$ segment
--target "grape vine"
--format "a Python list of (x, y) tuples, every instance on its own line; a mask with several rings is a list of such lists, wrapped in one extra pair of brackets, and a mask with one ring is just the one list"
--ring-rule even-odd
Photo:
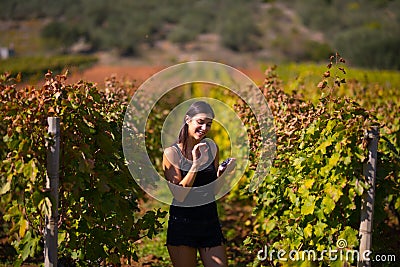
[(138, 199), (144, 199), (143, 193), (133, 180), (125, 164), (121, 144), (121, 130), (124, 113), (128, 101), (127, 88), (112, 79), (107, 82), (105, 92), (98, 90), (94, 84), (82, 81), (74, 84), (66, 84), (66, 75), (53, 76), (49, 71), (43, 86), (39, 88), (29, 86), (22, 88), (17, 87), (18, 79), (6, 73), (0, 77), (0, 119), (2, 123), (0, 129), (1, 180), (0, 193), (0, 210), (3, 215), (2, 234), (7, 233), (16, 251), (15, 264), (20, 265), (30, 257), (36, 257), (42, 253), (43, 245), (42, 232), (44, 225), (44, 216), (49, 213), (52, 202), (48, 192), (44, 190), (46, 170), (46, 122), (48, 116), (58, 116), (61, 121), (61, 137), (59, 208), (59, 250), (60, 260), (70, 264), (77, 263), (82, 266), (104, 263), (119, 263), (122, 257), (128, 260), (138, 260), (134, 242), (144, 236), (151, 237), (163, 226), (159, 220), (166, 213), (159, 210), (149, 211), (139, 216)]

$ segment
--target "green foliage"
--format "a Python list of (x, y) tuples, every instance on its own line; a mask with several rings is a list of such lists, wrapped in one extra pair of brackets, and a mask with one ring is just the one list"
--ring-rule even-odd
[(132, 178), (123, 159), (121, 136), (123, 118), (128, 101), (125, 88), (112, 80), (107, 81), (107, 92), (100, 92), (92, 83), (82, 82), (69, 85), (65, 84), (66, 75), (58, 75), (54, 78), (50, 72), (46, 74), (46, 81), (42, 88), (27, 87), (17, 90), (14, 80), (7, 74), (1, 76), (0, 89), (0, 118), (3, 122), (0, 127), (1, 182), (0, 191), (0, 210), (3, 215), (4, 224), (2, 235), (6, 234), (18, 253), (16, 266), (31, 257), (36, 257), (42, 253), (42, 233), (45, 215), (49, 215), (53, 201), (45, 189), (46, 165), (46, 121), (48, 116), (58, 116), (61, 121), (61, 137), (59, 208), (59, 254), (65, 262), (74, 262), (82, 266), (95, 264), (118, 263), (123, 256), (128, 260), (138, 260), (134, 242), (145, 236), (151, 238), (162, 226), (159, 218), (164, 217), (166, 213), (156, 210), (140, 215), (137, 201), (144, 198), (143, 194)]
[(173, 42), (182, 44), (187, 42), (194, 41), (199, 34), (210, 32), (214, 32), (216, 17), (218, 16), (217, 12), (217, 8), (218, 4), (211, 1), (198, 1), (185, 8), (176, 18), (176, 24), (174, 28), (167, 34), (169, 40)]
[(338, 0), (326, 1), (311, 0), (306, 5), (304, 1), (295, 1), (290, 3), (301, 17), (304, 24), (312, 29), (318, 30), (324, 33), (327, 40), (333, 41), (334, 49), (341, 52), (348, 60), (352, 64), (356, 66), (374, 68), (399, 69), (399, 57), (398, 48), (400, 43), (399, 36), (400, 29), (399, 20), (399, 15), (400, 6), (398, 1), (370, 1), (363, 3), (355, 1)]
[[(277, 152), (273, 167), (256, 194), (244, 195), (246, 183), (241, 183), (225, 201), (255, 201), (254, 218), (246, 222), (253, 231), (239, 252), (241, 257), (245, 248), (254, 252), (266, 245), (276, 249), (321, 250), (335, 248), (338, 238), (345, 238), (349, 248), (357, 249), (360, 202), (360, 195), (366, 188), (362, 172), (362, 165), (366, 155), (364, 131), (370, 124), (379, 123), (381, 130), (374, 222), (373, 252), (397, 253), (398, 241), (392, 237), (397, 235), (400, 210), (399, 153), (400, 149), (399, 92), (399, 76), (397, 72), (346, 69), (340, 55), (331, 57), (328, 68), (309, 64), (284, 66), (284, 70), (267, 69), (265, 82), (260, 88), (267, 98), (276, 121)], [(106, 83), (106, 93), (100, 92), (91, 84), (84, 82), (68, 85), (64, 83), (65, 76), (48, 76), (44, 87), (17, 89), (9, 75), (2, 75), (0, 82), (0, 118), (4, 123), (0, 124), (0, 172), (0, 193), (1, 233), (8, 236), (20, 256), (18, 263), (41, 254), (43, 244), (41, 236), (45, 214), (50, 210), (51, 200), (44, 190), (46, 118), (49, 114), (60, 116), (62, 123), (62, 141), (60, 207), (60, 254), (65, 262), (90, 265), (116, 261), (122, 256), (135, 258), (139, 254), (134, 242), (144, 236), (151, 238), (160, 230), (163, 214), (159, 209), (143, 215), (138, 213), (137, 200), (143, 198), (141, 191), (130, 177), (123, 160), (120, 144), (123, 113), (127, 103), (126, 91), (130, 89), (112, 79)], [(195, 84), (188, 95), (173, 92), (154, 107), (147, 126), (146, 146), (155, 164), (159, 167), (162, 154), (159, 134), (166, 115), (165, 110), (190, 96), (208, 96), (226, 101), (241, 102), (223, 92)], [(237, 106), (238, 113), (248, 125), (252, 151), (251, 160), (257, 156), (257, 128), (250, 110)], [(230, 145), (221, 128), (216, 127), (215, 140), (223, 149)], [(319, 88), (315, 87), (315, 73), (323, 73)], [(286, 84), (278, 79), (277, 72), (286, 77)], [(327, 260), (316, 264), (331, 264)], [(247, 177), (252, 175), (251, 165)]]
[(308, 61), (319, 62), (324, 59), (329, 55), (333, 53), (332, 48), (328, 45), (324, 43), (321, 43), (313, 41), (306, 41), (305, 44), (304, 55), (304, 59), (300, 58), (300, 61)]
[(351, 63), (358, 66), (369, 66), (380, 69), (395, 69), (400, 70), (400, 56), (399, 51), (400, 43), (400, 39), (399, 35), (400, 31), (400, 27), (396, 29), (391, 27), (386, 29), (379, 28), (375, 29), (371, 29), (366, 27), (363, 27), (341, 32), (336, 36), (335, 43), (338, 50), (347, 55), (349, 59), (352, 59)]
[(61, 56), (45, 57), (38, 56), (32, 57), (18, 57), (1, 60), (0, 73), (4, 73), (7, 72), (15, 74), (17, 73), (21, 73), (22, 77), (27, 77), (33, 79), (37, 79), (43, 77), (44, 73), (45, 75), (49, 69), (51, 69), (59, 73), (66, 69), (80, 68), (87, 67), (97, 61), (97, 59), (95, 56), (83, 55), (59, 55)]
[[(113, 50), (122, 55), (138, 55), (142, 46), (155, 46), (157, 41), (166, 39), (180, 44), (195, 41), (199, 34), (206, 33), (218, 34), (223, 46), (238, 52), (264, 50), (261, 55), (269, 60), (296, 61), (323, 60), (330, 51), (341, 51), (352, 65), (361, 67), (399, 69), (397, 48), (399, 44), (399, 15), (400, 5), (398, 1), (380, 0), (363, 2), (339, 0), (320, 1), (316, 0), (302, 1), (265, 1), (255, 0), (249, 1), (239, 0), (209, 1), (205, 0), (190, 2), (182, 0), (164, 1), (149, 0), (145, 1), (116, 0), (112, 2), (90, 0), (70, 2), (65, 0), (60, 0), (56, 3), (48, 0), (32, 0), (28, 2), (19, 0), (12, 0), (3, 2), (0, 11), (0, 19), (7, 21), (28, 20), (46, 18), (50, 23), (43, 28), (42, 36), (46, 36), (38, 46), (45, 45), (57, 51), (83, 38), (95, 50)], [(26, 44), (21, 44), (25, 39), (2, 37), (1, 40), (5, 46), (14, 41), (16, 48)], [(9, 28), (6, 34), (17, 30)], [(31, 37), (28, 42), (35, 40)], [(365, 55), (369, 55), (368, 61)]]
[(57, 22), (52, 22), (48, 24), (41, 30), (41, 34), (44, 39), (48, 42), (52, 42), (52, 46), (65, 47), (69, 46), (70, 45), (79, 40), (80, 34), (77, 28), (71, 28), (67, 23), (59, 22), (55, 21)]
[(18, 20), (31, 19), (43, 17), (57, 17), (63, 15), (65, 10), (69, 9), (72, 5), (67, 1), (60, 1), (56, 3), (50, 0), (35, 0), (28, 2), (20, 0), (11, 0), (2, 2), (2, 7), (0, 10), (0, 18), (5, 20), (14, 19)]
[[(383, 105), (389, 101), (393, 100), (400, 99), (400, 94), (398, 89), (400, 86), (400, 72), (392, 70), (370, 70), (363, 68), (350, 67), (346, 69), (347, 82), (332, 92), (337, 97), (349, 97), (357, 100), (359, 104), (367, 109), (373, 109), (379, 105)], [(326, 72), (326, 63), (319, 64), (311, 63), (289, 63), (280, 65), (276, 70), (277, 75), (284, 85), (280, 85), (286, 94), (294, 94), (303, 99), (318, 104), (320, 97), (320, 91), (314, 87), (321, 81), (321, 73)], [(339, 70), (332, 70), (332, 76), (336, 72), (343, 73)], [(378, 115), (380, 119), (384, 119), (384, 114)], [(268, 68), (268, 65), (262, 68)]]
[(175, 28), (169, 33), (168, 38), (171, 41), (175, 43), (179, 43), (182, 44), (195, 40), (196, 36), (197, 37), (196, 33), (189, 28), (186, 28), (182, 26), (178, 26)]
[[(308, 61), (319, 62), (323, 59), (332, 54), (332, 50), (330, 46), (326, 44), (310, 40), (303, 41), (300, 33), (296, 32), (291, 35), (286, 37), (282, 37), (275, 39), (272, 43), (274, 47), (279, 48), (286, 58), (290, 58), (292, 60), (296, 62), (301, 62)], [(294, 47), (293, 42), (297, 43)]]
[[(252, 51), (257, 50), (261, 48), (261, 44), (259, 42), (259, 38), (261, 35), (261, 30), (257, 26), (255, 22), (252, 14), (252, 10), (253, 6), (247, 3), (240, 5), (240, 8), (230, 8), (226, 10), (223, 17), (220, 17), (218, 26), (220, 37), (221, 35), (222, 44), (231, 49), (235, 51)], [(240, 23), (236, 22), (240, 19)]]
[[(331, 57), (331, 61), (318, 86), (323, 93), (316, 104), (303, 100), (297, 96), (284, 93), (281, 81), (277, 78), (275, 68), (269, 68), (266, 73), (266, 80), (260, 88), (268, 100), (275, 119), (275, 129), (277, 137), (277, 150), (273, 165), (255, 195), (248, 195), (255, 201), (253, 231), (244, 244), (249, 251), (257, 251), (267, 245), (270, 249), (290, 251), (295, 250), (300, 251), (313, 250), (320, 254), (322, 250), (337, 249), (336, 241), (343, 237), (347, 242), (347, 249), (358, 249), (358, 231), (360, 220), (360, 195), (368, 188), (363, 175), (363, 164), (367, 154), (367, 140), (363, 139), (365, 129), (374, 124), (380, 124), (381, 134), (391, 140), (388, 144), (380, 144), (375, 211), (374, 226), (382, 235), (374, 236), (373, 251), (382, 251), (395, 253), (396, 242), (389, 241), (394, 230), (385, 220), (398, 220), (399, 208), (397, 204), (400, 198), (398, 173), (399, 168), (398, 151), (400, 146), (399, 139), (399, 122), (388, 108), (379, 110), (378, 114), (390, 114), (392, 130), (386, 131), (387, 120), (379, 120), (375, 112), (369, 111), (350, 98), (334, 96), (335, 92), (346, 84), (344, 61), (338, 54)], [(327, 257), (322, 261), (318, 261), (317, 265), (332, 264)], [(398, 104), (391, 103), (389, 107), (399, 110)], [(254, 132), (251, 139), (257, 139), (257, 132)], [(276, 264), (278, 259), (269, 259)], [(382, 238), (390, 242), (381, 243)], [(390, 143), (394, 148), (388, 149)]]
[[(61, 1), (56, 6), (52, 1), (42, 0), (36, 0), (26, 4), (17, 0), (6, 2), (0, 11), (0, 17), (17, 20), (24, 18), (48, 17), (53, 21), (43, 28), (42, 35), (52, 48), (58, 49), (77, 41), (83, 36), (95, 50), (114, 49), (122, 55), (136, 55), (141, 44), (153, 46), (157, 40), (167, 38), (173, 42), (182, 43), (193, 41), (200, 33), (217, 33), (217, 31), (222, 34), (222, 44), (232, 49), (241, 51), (258, 49), (260, 45), (256, 43), (256, 38), (260, 33), (256, 26), (255, 19), (253, 15), (255, 1), (251, 2), (240, 0), (233, 4), (227, 0), (220, 3), (210, 1), (198, 1), (194, 3), (180, 0), (161, 2), (152, 0), (143, 2), (137, 1), (117, 0), (111, 3), (107, 1), (97, 1), (89, 0), (76, 2), (72, 5), (67, 1)], [(235, 23), (238, 19), (242, 20), (240, 24)], [(253, 9), (247, 8), (253, 5)]]

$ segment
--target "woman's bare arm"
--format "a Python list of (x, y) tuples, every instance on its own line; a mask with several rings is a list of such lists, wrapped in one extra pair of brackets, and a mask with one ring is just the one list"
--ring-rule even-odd
[(184, 201), (192, 186), (195, 180), (199, 167), (202, 162), (201, 157), (199, 154), (200, 148), (206, 145), (202, 143), (195, 146), (192, 153), (193, 159), (193, 163), (187, 174), (183, 178), (179, 167), (179, 163), (180, 157), (177, 151), (172, 147), (167, 148), (164, 153), (163, 158), (163, 169), (165, 177), (168, 181), (172, 183), (182, 187), (176, 188), (170, 186), (171, 191), (174, 195), (175, 199), (181, 202)]

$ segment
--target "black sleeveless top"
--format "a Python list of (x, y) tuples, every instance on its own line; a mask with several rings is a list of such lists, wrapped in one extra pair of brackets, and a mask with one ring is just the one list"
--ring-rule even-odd
[[(210, 160), (206, 163), (207, 167), (203, 168), (197, 172), (194, 182), (190, 191), (183, 202), (179, 202), (174, 198), (172, 203), (170, 207), (170, 216), (189, 219), (200, 220), (214, 221), (218, 220), (217, 208), (214, 194), (210, 190), (206, 191), (198, 187), (206, 185), (216, 180), (217, 178), (217, 171), (214, 164), (214, 159), (210, 148), (209, 151), (209, 156)], [(181, 174), (184, 178), (188, 172), (184, 170), (189, 170), (192, 163), (183, 156), (180, 149), (176, 143), (174, 146), (178, 151), (180, 155), (180, 164)], [(210, 203), (199, 206), (189, 207), (182, 206), (185, 202), (190, 203), (190, 199), (194, 197), (198, 198), (200, 197), (205, 199), (205, 201)]]

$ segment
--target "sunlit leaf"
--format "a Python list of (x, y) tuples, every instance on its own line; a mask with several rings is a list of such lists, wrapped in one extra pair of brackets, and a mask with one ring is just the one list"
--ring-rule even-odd
[(22, 239), (25, 235), (25, 234), (29, 227), (29, 223), (25, 218), (21, 218), (20, 222), (18, 223), (20, 224), (19, 231), (19, 235)]
[(9, 191), (11, 187), (11, 181), (7, 181), (6, 183), (1, 186), (0, 191), (0, 195), (6, 194)]
[(317, 237), (323, 236), (324, 235), (324, 231), (325, 229), (328, 225), (325, 223), (318, 221), (314, 227), (314, 232)]
[(335, 203), (333, 199), (329, 196), (325, 196), (322, 201), (323, 209), (324, 213), (327, 214), (331, 213), (334, 209), (335, 207)]
[(301, 210), (301, 214), (304, 215), (308, 215), (313, 213), (314, 212), (315, 204), (315, 196), (308, 196), (305, 200), (303, 204), (302, 205)]
[(312, 236), (312, 234), (313, 226), (311, 224), (307, 224), (307, 226), (303, 229), (304, 235), (307, 239), (308, 238)]

